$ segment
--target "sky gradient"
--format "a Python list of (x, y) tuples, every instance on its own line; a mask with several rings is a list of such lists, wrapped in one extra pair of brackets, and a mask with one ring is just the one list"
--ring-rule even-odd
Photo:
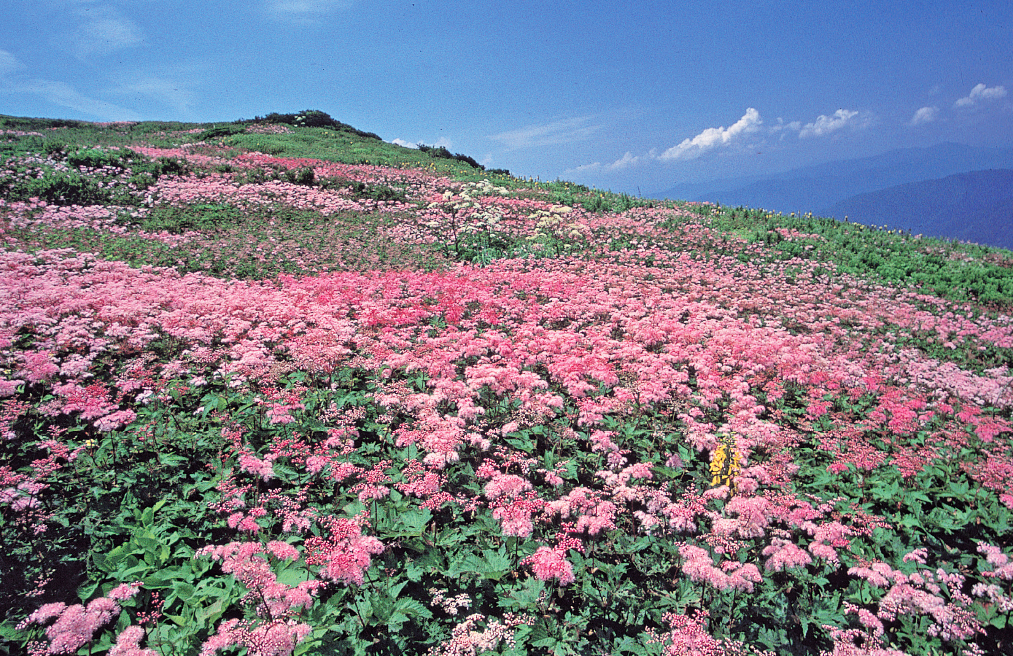
[(6, 0), (0, 28), (0, 114), (99, 121), (135, 120), (225, 121), (313, 108), (396, 143), (441, 145), (520, 176), (571, 180), (605, 189), (647, 194), (678, 183), (777, 172), (809, 164), (949, 141), (979, 146), (1013, 147), (1013, 4), (1008, 1), (856, 1), (829, 3), (764, 0), (729, 2), (614, 2), (274, 0), (234, 2), (179, 0)]

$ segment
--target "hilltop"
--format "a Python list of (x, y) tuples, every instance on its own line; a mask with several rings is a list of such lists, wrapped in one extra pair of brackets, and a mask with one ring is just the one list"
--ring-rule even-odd
[(178, 654), (617, 654), (996, 655), (1009, 653), (1013, 584), (1013, 253), (827, 219), (709, 203), (651, 200), (486, 170), (470, 157), (438, 148), (403, 148), (313, 110), (214, 124), (154, 122), (103, 124), (0, 116), (0, 613), (0, 649), (7, 653)]

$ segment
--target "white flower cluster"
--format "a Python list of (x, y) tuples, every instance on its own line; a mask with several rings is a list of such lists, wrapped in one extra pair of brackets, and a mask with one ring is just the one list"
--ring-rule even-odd
[(494, 206), (484, 206), (476, 197), (496, 194), (505, 195), (509, 193), (508, 189), (494, 185), (487, 180), (482, 180), (475, 183), (465, 183), (459, 193), (455, 195), (452, 190), (445, 190), (442, 195), (443, 202), (430, 203), (429, 208), (438, 208), (449, 209), (455, 214), (461, 213), (466, 218), (476, 223), (473, 227), (480, 227), (493, 228), (503, 219), (503, 212), (501, 208)]
[(578, 223), (567, 222), (567, 217), (575, 208), (564, 205), (554, 205), (548, 210), (539, 209), (528, 217), (536, 221), (536, 232), (528, 239), (533, 239), (543, 236), (547, 233), (562, 237), (577, 238), (583, 234)]

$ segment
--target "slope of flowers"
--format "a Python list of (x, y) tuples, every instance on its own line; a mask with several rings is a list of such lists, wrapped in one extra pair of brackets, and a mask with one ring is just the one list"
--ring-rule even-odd
[[(228, 159), (136, 147), (143, 155), (189, 158), (195, 173), (163, 176), (121, 206), (63, 206), (37, 201), (5, 203), (0, 273), (0, 507), (6, 588), (0, 601), (8, 644), (33, 653), (325, 653), (1000, 654), (1012, 647), (1005, 630), (1013, 604), (1011, 372), (975, 362), (1013, 347), (1011, 317), (849, 277), (808, 259), (779, 257), (764, 245), (717, 232), (689, 207), (639, 208), (608, 215), (561, 203), (536, 187), (517, 190), (429, 175), (421, 169), (385, 169), (244, 154)], [(100, 258), (102, 239), (128, 238), (175, 248), (231, 249), (232, 228), (190, 220), (185, 230), (148, 231), (142, 221), (195, 208), (222, 217), (248, 216), (251, 244), (290, 239), (296, 231), (377, 217), (376, 239), (433, 257), (434, 267), (353, 267), (306, 252), (297, 275), (244, 276)], [(98, 235), (87, 252), (42, 243), (67, 236)], [(397, 200), (377, 200), (366, 191), (398, 189)], [(274, 174), (310, 170), (299, 184)], [(785, 230), (781, 240), (814, 238)]]

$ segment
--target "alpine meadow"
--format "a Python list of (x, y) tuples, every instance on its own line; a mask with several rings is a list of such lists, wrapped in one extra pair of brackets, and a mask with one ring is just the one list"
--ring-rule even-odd
[(1013, 653), (1013, 252), (797, 214), (614, 194), (559, 180), (522, 179), (441, 147), (404, 148), (312, 110), (223, 124), (0, 118), (0, 654), (158, 656), (367, 654), (465, 656), (490, 654), (724, 656), (996, 656)]

